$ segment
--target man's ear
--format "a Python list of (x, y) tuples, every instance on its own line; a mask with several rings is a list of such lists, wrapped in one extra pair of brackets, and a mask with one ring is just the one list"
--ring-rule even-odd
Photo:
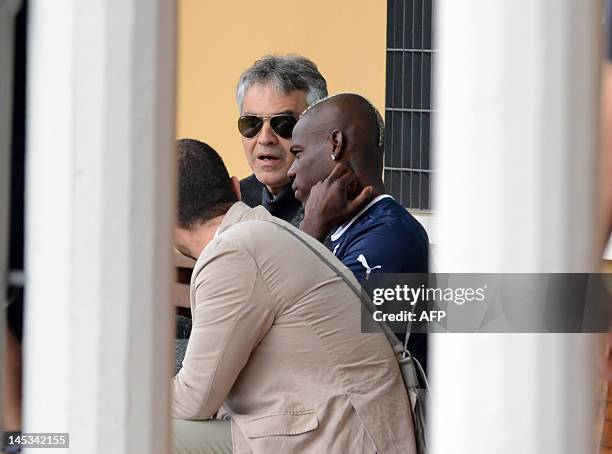
[(344, 150), (345, 140), (343, 133), (339, 130), (335, 130), (331, 132), (332, 151), (332, 155), (334, 160), (340, 160), (342, 156)]
[(230, 179), (231, 187), (232, 185), (232, 190), (235, 194), (236, 195), (238, 200), (240, 201), (241, 200), (240, 183), (238, 179), (234, 176), (233, 175)]

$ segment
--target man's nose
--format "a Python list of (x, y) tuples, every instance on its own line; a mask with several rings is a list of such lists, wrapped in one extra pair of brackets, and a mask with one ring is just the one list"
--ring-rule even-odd
[(290, 179), (294, 179), (296, 175), (295, 169), (297, 161), (297, 159), (295, 159), (288, 170), (287, 175)]
[(264, 120), (262, 128), (257, 138), (259, 144), (264, 145), (270, 145), (276, 143), (278, 140), (278, 138), (272, 129), (269, 120)]

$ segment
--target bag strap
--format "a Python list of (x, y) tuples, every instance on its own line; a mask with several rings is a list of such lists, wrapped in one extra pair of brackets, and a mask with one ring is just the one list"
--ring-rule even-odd
[[(289, 233), (299, 241), (319, 258), (324, 263), (339, 277), (343, 280), (356, 295), (372, 316), (376, 310), (377, 310), (369, 298), (362, 298), (361, 292), (340, 269), (335, 266), (322, 254), (313, 247), (304, 239), (283, 225), (270, 220), (266, 220)], [(393, 331), (389, 328), (387, 324), (381, 321), (377, 322), (391, 345), (396, 355), (401, 353), (404, 357), (411, 356), (407, 349), (399, 340)], [(409, 327), (406, 340), (406, 347), (407, 345), (407, 339), (409, 335)]]

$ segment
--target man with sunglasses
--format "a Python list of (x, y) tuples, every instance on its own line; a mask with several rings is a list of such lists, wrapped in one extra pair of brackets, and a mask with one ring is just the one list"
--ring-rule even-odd
[(293, 129), (301, 113), (309, 106), (327, 96), (326, 82), (313, 62), (303, 57), (293, 54), (283, 56), (266, 56), (257, 61), (241, 75), (238, 83), (236, 96), (240, 114), (238, 121), (238, 129), (241, 135), (246, 159), (254, 174), (240, 181), (240, 188), (243, 202), (252, 207), (262, 205), (273, 215), (298, 227), (303, 217), (303, 210), (300, 202), (295, 199), (287, 172), (293, 161), (293, 156), (289, 151)]
[[(292, 131), (301, 113), (310, 105), (327, 96), (326, 82), (313, 62), (298, 55), (291, 54), (284, 56), (264, 56), (242, 73), (238, 82), (236, 96), (240, 114), (237, 124), (241, 136), (246, 159), (254, 174), (240, 181), (241, 201), (253, 208), (261, 205), (273, 215), (298, 227), (303, 217), (302, 205), (295, 198), (287, 172), (294, 159), (289, 151)], [(182, 318), (177, 318), (177, 332), (181, 332), (185, 338), (177, 343), (183, 345), (191, 330), (190, 324)], [(177, 350), (176, 363), (181, 364), (184, 352), (180, 346)]]

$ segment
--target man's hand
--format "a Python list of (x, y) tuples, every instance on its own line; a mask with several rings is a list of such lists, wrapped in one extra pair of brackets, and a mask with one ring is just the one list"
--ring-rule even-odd
[(360, 184), (353, 172), (344, 164), (338, 163), (327, 178), (312, 187), (305, 208), (304, 219), (300, 227), (303, 231), (323, 242), (332, 228), (341, 225), (353, 216), (370, 201), (373, 193), (373, 188), (369, 186), (359, 190)]

